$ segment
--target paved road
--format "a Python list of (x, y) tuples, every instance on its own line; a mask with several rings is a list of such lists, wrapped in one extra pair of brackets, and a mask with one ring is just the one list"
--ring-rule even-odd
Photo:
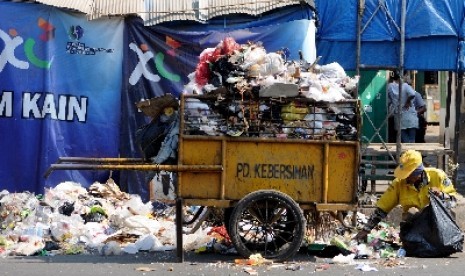
[[(25, 275), (78, 276), (90, 275), (94, 276), (105, 275), (125, 276), (138, 275), (252, 275), (274, 275), (294, 275), (292, 276), (313, 274), (322, 275), (436, 275), (465, 275), (465, 253), (459, 253), (447, 258), (413, 258), (393, 259), (391, 267), (386, 263), (387, 259), (369, 260), (355, 260), (356, 264), (327, 264), (327, 259), (316, 258), (305, 253), (300, 253), (291, 261), (287, 263), (277, 263), (269, 265), (253, 266), (235, 265), (234, 261), (238, 256), (214, 254), (205, 254), (201, 255), (191, 252), (186, 254), (184, 263), (178, 263), (174, 252), (156, 252), (152, 253), (140, 253), (136, 255), (110, 256), (76, 255), (45, 257), (12, 257), (0, 258), (0, 275), (8, 275), (21, 276)], [(365, 263), (379, 271), (364, 272), (356, 269), (356, 265)], [(249, 274), (245, 269), (254, 269)]]
[[(327, 264), (328, 260), (311, 256), (305, 253), (299, 253), (292, 261), (285, 263), (278, 263), (253, 267), (234, 264), (234, 260), (240, 256), (213, 254), (198, 254), (191, 252), (186, 253), (184, 263), (178, 263), (175, 252), (160, 252), (146, 253), (142, 252), (135, 255), (112, 256), (88, 255), (63, 255), (48, 257), (11, 257), (0, 258), (0, 275), (28, 276), (32, 275), (51, 276), (65, 275), (70, 276), (101, 276), (164, 275), (253, 275), (267, 275), (276, 276), (293, 275), (293, 276), (314, 274), (319, 275), (411, 275), (415, 276), (436, 275), (452, 276), (456, 275), (465, 276), (465, 253), (455, 254), (448, 258), (411, 258), (395, 259), (389, 263), (387, 259), (369, 260), (357, 260), (352, 264)], [(459, 166), (459, 180), (456, 185), (462, 195), (465, 195), (465, 162)], [(460, 204), (457, 211), (459, 225), (465, 230), (465, 204)], [(378, 270), (378, 271), (363, 272), (356, 269), (356, 265), (364, 263)], [(249, 274), (245, 269), (253, 269)]]

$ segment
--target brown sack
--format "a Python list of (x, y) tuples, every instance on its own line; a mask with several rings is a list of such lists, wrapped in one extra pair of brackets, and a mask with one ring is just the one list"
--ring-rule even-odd
[(153, 119), (157, 118), (163, 111), (165, 109), (163, 108), (172, 107), (177, 110), (179, 106), (178, 100), (171, 94), (165, 94), (165, 95), (158, 97), (156, 97), (136, 103), (137, 108), (141, 110), (145, 115), (150, 117)]

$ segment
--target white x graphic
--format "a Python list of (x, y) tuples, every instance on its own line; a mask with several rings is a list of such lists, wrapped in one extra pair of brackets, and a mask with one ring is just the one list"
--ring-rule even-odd
[(16, 48), (17, 47), (21, 44), (23, 43), (23, 39), (19, 36), (15, 36), (12, 40), (9, 35), (2, 30), (0, 28), (0, 39), (1, 39), (5, 42), (5, 46), (4, 50), (0, 53), (0, 72), (2, 72), (5, 66), (8, 62), (17, 68), (22, 69), (28, 69), (29, 67), (29, 63), (24, 61), (19, 60), (15, 57), (14, 52)]
[(143, 53), (141, 49), (139, 49), (135, 43), (130, 43), (129, 48), (134, 51), (137, 55), (139, 59), (139, 63), (136, 66), (131, 75), (129, 79), (129, 83), (132, 85), (135, 85), (141, 77), (142, 75), (149, 80), (154, 82), (158, 82), (161, 78), (157, 75), (152, 73), (147, 69), (146, 65), (150, 59), (154, 57), (153, 53), (150, 51)]

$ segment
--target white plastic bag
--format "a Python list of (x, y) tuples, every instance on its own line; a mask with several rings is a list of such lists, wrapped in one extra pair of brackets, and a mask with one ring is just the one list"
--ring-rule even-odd
[(266, 76), (279, 74), (283, 73), (286, 69), (286, 66), (284, 65), (284, 61), (280, 55), (276, 53), (268, 53), (263, 64), (261, 64), (261, 69), (260, 73), (262, 76)]
[(322, 77), (327, 78), (337, 78), (337, 79), (346, 77), (346, 75), (345, 71), (339, 63), (335, 62), (332, 63), (320, 66), (320, 72), (322, 76)]

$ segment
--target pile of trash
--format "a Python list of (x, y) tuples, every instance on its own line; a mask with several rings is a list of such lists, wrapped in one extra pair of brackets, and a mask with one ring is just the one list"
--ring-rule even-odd
[[(143, 203), (140, 196), (122, 192), (111, 178), (105, 183), (93, 183), (88, 190), (77, 183), (71, 182), (64, 182), (51, 189), (46, 190), (45, 195), (36, 195), (27, 192), (21, 193), (10, 193), (5, 190), (0, 193), (0, 255), (27, 255), (76, 254), (99, 253), (103, 255), (124, 254), (122, 253), (134, 254), (140, 251), (162, 251), (175, 249), (176, 244), (174, 216), (173, 208), (160, 203), (156, 209), (151, 202)], [(213, 239), (208, 233), (211, 229), (204, 229), (200, 228), (194, 235), (184, 235), (184, 250), (193, 250), (206, 244)]]
[[(105, 183), (94, 183), (87, 190), (75, 182), (64, 182), (51, 189), (47, 189), (44, 195), (36, 195), (27, 192), (19, 193), (0, 192), (0, 256), (25, 255), (93, 254), (110, 255), (135, 254), (141, 251), (163, 251), (176, 249), (175, 212), (174, 208), (158, 201), (143, 203), (139, 196), (122, 192), (111, 178)], [(369, 234), (367, 243), (357, 244), (352, 238), (355, 234), (333, 221), (331, 223), (334, 231), (323, 237), (316, 237), (315, 232), (305, 239), (309, 252), (319, 257), (328, 258), (387, 258), (399, 256), (400, 243), (398, 234), (400, 230), (385, 223), (380, 223), (378, 227)], [(220, 224), (205, 225), (190, 233), (184, 228), (183, 245), (184, 250), (204, 253), (237, 254), (224, 226)], [(184, 209), (185, 215), (194, 214), (198, 207), (194, 206)], [(365, 223), (367, 218), (362, 213), (356, 213), (358, 223)], [(349, 214), (345, 219), (347, 224), (352, 219)]]
[[(287, 48), (277, 52), (267, 53), (263, 45), (259, 42), (239, 45), (232, 37), (227, 37), (214, 48), (207, 48), (200, 55), (196, 70), (188, 76), (190, 81), (185, 87), (184, 94), (206, 95), (216, 92), (224, 87), (229, 96), (242, 96), (247, 93), (251, 96), (276, 97), (292, 97), (300, 95), (304, 97), (318, 101), (328, 101), (333, 102), (348, 99), (352, 99), (359, 80), (358, 76), (352, 78), (347, 75), (342, 67), (337, 62), (321, 66), (317, 64), (318, 58), (312, 65), (304, 60), (297, 61), (287, 60), (289, 54)], [(295, 87), (295, 90), (281, 91), (272, 91), (278, 94), (267, 94), (266, 89), (274, 84), (289, 84), (289, 87)], [(293, 93), (287, 95), (285, 92)]]
[[(405, 257), (405, 250), (403, 250), (399, 235), (401, 227), (382, 221), (368, 234), (365, 242), (361, 242), (354, 239), (354, 237), (363, 226), (367, 223), (369, 216), (359, 212), (354, 212), (350, 211), (342, 220), (338, 219), (330, 220), (323, 213), (321, 219), (320, 225), (312, 225), (313, 230), (305, 238), (305, 246), (308, 254), (323, 258), (332, 263), (350, 263), (354, 260), (396, 258)], [(351, 226), (355, 216), (356, 226)]]
[(190, 82), (185, 86), (183, 94), (192, 96), (187, 98), (185, 106), (186, 129), (184, 134), (219, 136), (223, 135), (236, 136), (289, 138), (320, 140), (357, 140), (359, 127), (359, 107), (353, 95), (358, 83), (359, 77), (349, 77), (337, 62), (321, 66), (315, 63), (310, 64), (303, 60), (297, 61), (287, 61), (288, 52), (284, 51), (268, 53), (260, 43), (237, 44), (233, 38), (226, 38), (214, 48), (205, 49), (200, 56), (196, 71), (189, 75)]

